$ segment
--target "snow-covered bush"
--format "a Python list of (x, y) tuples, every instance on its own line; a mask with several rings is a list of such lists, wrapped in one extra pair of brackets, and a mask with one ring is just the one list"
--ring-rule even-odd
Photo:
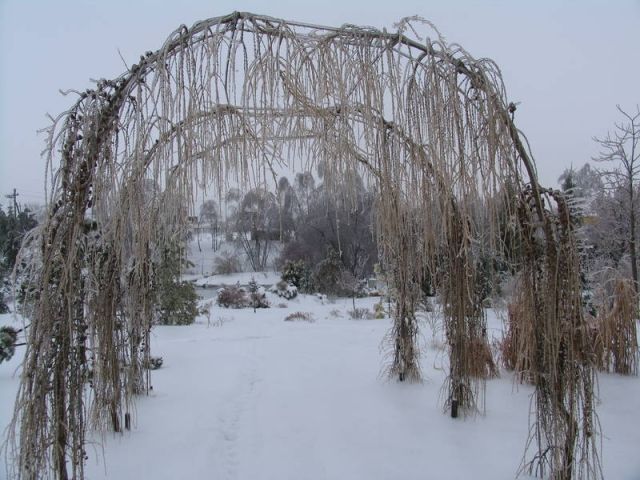
[(224, 308), (245, 308), (249, 303), (246, 291), (238, 284), (235, 285), (225, 286), (218, 291), (218, 295), (216, 301), (218, 305)]
[(8, 326), (0, 327), (0, 365), (3, 361), (7, 360), (7, 361), (11, 359), (15, 352), (15, 345), (17, 338), (17, 331), (13, 328)]
[(270, 304), (262, 287), (258, 286), (257, 282), (252, 278), (248, 286), (249, 290), (249, 307), (253, 308), (254, 310), (258, 308), (269, 308)]
[(251, 293), (249, 296), (249, 307), (256, 309), (261, 308), (270, 308), (271, 304), (266, 298), (265, 293)]
[(144, 362), (144, 367), (147, 369), (152, 370), (156, 370), (160, 368), (163, 364), (163, 357), (159, 356), (150, 356), (148, 360)]
[(344, 290), (342, 283), (343, 266), (338, 253), (334, 249), (330, 248), (327, 253), (326, 257), (318, 264), (312, 276), (312, 280), (314, 288), (321, 293), (329, 295), (340, 295)]
[(282, 268), (282, 273), (281, 275), (282, 281), (289, 285), (296, 287), (297, 290), (308, 293), (312, 290), (311, 271), (302, 259), (295, 261), (287, 261)]
[(287, 283), (283, 278), (283, 280), (273, 285), (269, 290), (271, 292), (285, 299), (290, 300), (296, 297), (298, 293), (298, 289), (295, 285)]

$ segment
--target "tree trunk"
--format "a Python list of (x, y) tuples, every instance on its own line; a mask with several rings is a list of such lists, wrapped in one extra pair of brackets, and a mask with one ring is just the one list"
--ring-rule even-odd
[(630, 227), (629, 250), (631, 263), (633, 286), (637, 298), (639, 289), (638, 280), (638, 272), (636, 246), (636, 227), (635, 204), (633, 179), (630, 178), (629, 194), (630, 200)]

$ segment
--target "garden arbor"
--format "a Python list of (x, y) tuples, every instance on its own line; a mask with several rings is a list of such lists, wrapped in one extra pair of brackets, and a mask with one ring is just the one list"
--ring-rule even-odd
[(593, 376), (581, 307), (579, 270), (569, 213), (561, 195), (539, 187), (533, 162), (513, 121), (514, 105), (508, 104), (499, 71), (492, 61), (474, 59), (460, 47), (447, 45), (428, 22), (435, 39), (420, 40), (407, 19), (392, 32), (349, 25), (331, 28), (238, 12), (177, 29), (157, 52), (148, 52), (116, 80), (99, 80), (93, 90), (81, 92), (72, 107), (57, 118), (49, 130), (48, 162), (60, 165), (53, 177), (48, 218), (32, 238), (39, 252), (25, 260), (24, 275), (30, 285), (26, 294), (32, 321), (11, 435), (15, 473), (21, 478), (82, 478), (87, 428), (120, 430), (135, 395), (149, 387), (145, 371), (153, 309), (153, 266), (159, 245), (177, 241), (186, 223), (185, 206), (203, 184), (222, 190), (231, 183), (262, 185), (281, 169), (322, 163), (327, 188), (336, 179), (363, 177), (378, 193), (377, 226), (382, 262), (392, 284), (394, 325), (391, 333), (389, 375), (408, 382), (420, 379), (415, 311), (422, 279), (429, 275), (443, 299), (450, 364), (447, 404), (464, 413), (474, 411), (482, 400), (483, 364), (487, 341), (478, 284), (480, 255), (505, 251), (505, 234), (514, 239), (508, 257), (520, 272), (520, 287), (535, 326), (533, 378), (536, 387), (535, 414), (530, 441), (534, 454), (528, 466), (560, 478), (598, 478), (593, 405)]

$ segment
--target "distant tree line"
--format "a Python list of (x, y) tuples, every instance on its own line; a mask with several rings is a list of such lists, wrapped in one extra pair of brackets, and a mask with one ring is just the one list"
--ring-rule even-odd
[(630, 280), (637, 295), (638, 291), (638, 220), (640, 213), (640, 110), (630, 114), (618, 107), (623, 120), (615, 125), (614, 130), (601, 138), (594, 138), (601, 150), (593, 160), (598, 163), (596, 168), (588, 163), (577, 169), (569, 168), (558, 178), (561, 188), (569, 198), (582, 244), (584, 287), (590, 292), (596, 286), (607, 289), (613, 278), (626, 278)]
[[(341, 280), (333, 286), (339, 290), (350, 290), (357, 279), (363, 279), (372, 274), (378, 257), (378, 250), (374, 230), (375, 208), (375, 194), (359, 176), (354, 189), (353, 183), (329, 190), (318, 174), (318, 181), (311, 172), (296, 173), (293, 183), (286, 177), (280, 177), (273, 192), (265, 188), (255, 188), (243, 193), (236, 189), (231, 189), (224, 198), (224, 206), (213, 200), (207, 200), (201, 205), (199, 221), (212, 236), (212, 247), (215, 251), (219, 245), (218, 237), (224, 233), (226, 240), (235, 242), (245, 255), (253, 271), (263, 271), (273, 263), (281, 270), (295, 263), (305, 279), (304, 283), (296, 286), (304, 290), (327, 290), (329, 282), (322, 278), (322, 271)], [(282, 247), (279, 257), (271, 258), (274, 242), (281, 242)]]

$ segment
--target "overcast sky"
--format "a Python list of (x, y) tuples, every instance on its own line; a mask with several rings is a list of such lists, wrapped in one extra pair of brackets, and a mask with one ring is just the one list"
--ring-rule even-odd
[(119, 55), (132, 65), (144, 51), (159, 49), (167, 36), (181, 24), (191, 25), (201, 19), (222, 15), (238, 10), (325, 25), (356, 24), (390, 28), (399, 18), (416, 14), (433, 21), (448, 41), (460, 44), (474, 56), (493, 58), (501, 68), (510, 101), (521, 102), (516, 113), (516, 123), (530, 141), (542, 183), (555, 187), (559, 175), (569, 166), (580, 167), (599, 152), (591, 137), (604, 135), (620, 117), (616, 110), (616, 103), (631, 111), (640, 100), (640, 0), (577, 1), (455, 0), (446, 1), (424, 0), (318, 0), (311, 2), (300, 0), (236, 0), (186, 0), (167, 2), (152, 0), (0, 0), (0, 204), (7, 205), (6, 194), (16, 187), (23, 203), (43, 201), (44, 161), (40, 156), (45, 139), (35, 131), (48, 125), (46, 113), (57, 115), (75, 100), (58, 94), (60, 89), (84, 89), (93, 86), (89, 79), (114, 78), (126, 69)]

